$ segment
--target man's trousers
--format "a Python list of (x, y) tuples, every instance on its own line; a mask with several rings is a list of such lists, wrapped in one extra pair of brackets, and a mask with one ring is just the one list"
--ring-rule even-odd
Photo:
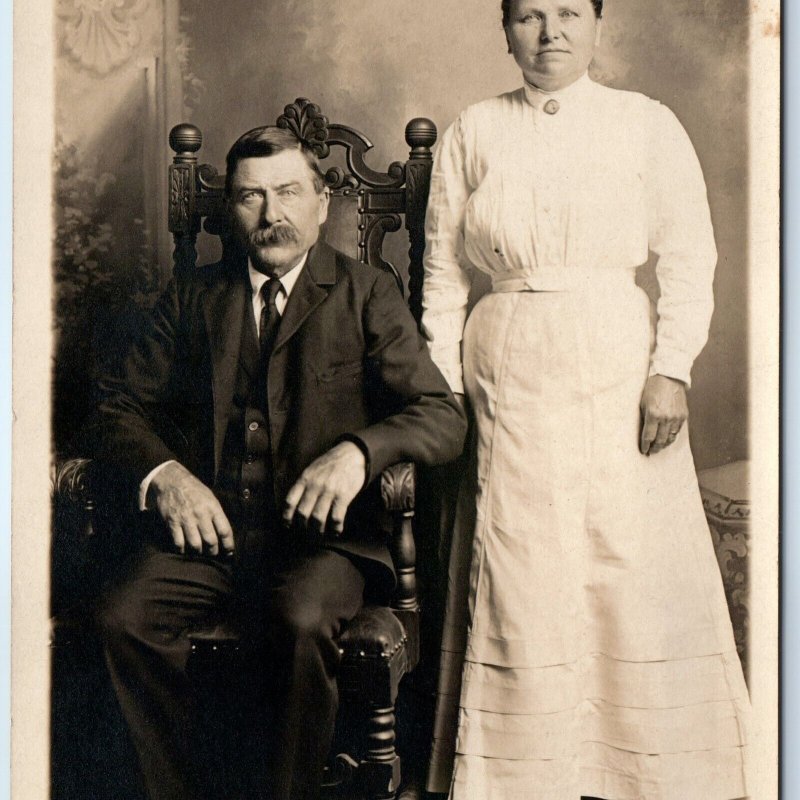
[[(237, 555), (231, 559), (179, 555), (148, 544), (107, 594), (97, 616), (111, 678), (138, 754), (146, 790), (153, 800), (224, 800), (241, 797), (274, 800), (305, 800), (316, 797), (333, 733), (338, 700), (336, 678), (340, 655), (336, 640), (344, 624), (355, 616), (363, 604), (364, 579), (358, 568), (345, 556), (322, 548), (277, 555), (279, 548), (247, 545), (237, 541)], [(243, 656), (232, 664), (248, 663), (247, 669), (231, 668), (218, 674), (216, 687), (186, 672), (191, 648), (186, 633), (230, 617), (242, 628)], [(239, 708), (229, 718), (236, 721), (220, 729), (206, 712), (218, 695), (233, 699)], [(232, 744), (238, 771), (235, 790), (226, 788), (222, 776), (229, 769), (224, 744)]]

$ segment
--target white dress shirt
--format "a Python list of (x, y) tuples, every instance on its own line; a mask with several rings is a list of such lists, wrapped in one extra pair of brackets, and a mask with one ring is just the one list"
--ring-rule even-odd
[(713, 306), (712, 282), (717, 257), (704, 179), (693, 146), (679, 121), (667, 107), (641, 94), (605, 88), (585, 76), (561, 91), (545, 93), (530, 85), (468, 107), (444, 134), (434, 161), (427, 214), (423, 326), (433, 358), (455, 392), (463, 392), (460, 348), (473, 267), (491, 276), (493, 291), (560, 291), (622, 276), (647, 261), (650, 250), (658, 256), (656, 269), (660, 290), (655, 348), (651, 360), (651, 374), (663, 374), (689, 383), (692, 363), (705, 343)]
[[(260, 333), (260, 323), (261, 313), (265, 304), (261, 289), (264, 284), (269, 280), (269, 276), (255, 269), (249, 260), (248, 270), (252, 291), (252, 302), (256, 325), (257, 333)], [(299, 276), (307, 260), (307, 252), (298, 264), (281, 277), (279, 278), (282, 288), (276, 297), (275, 303), (278, 313), (282, 316), (290, 295)]]
[[(265, 304), (261, 289), (270, 277), (254, 268), (252, 262), (248, 259), (248, 271), (252, 293), (252, 303), (255, 319), (257, 337), (260, 332), (261, 313)], [(279, 278), (282, 288), (276, 297), (275, 303), (278, 313), (282, 316), (291, 293), (301, 272), (307, 261), (308, 253), (306, 253), (295, 267)], [(147, 493), (153, 477), (168, 464), (174, 463), (174, 460), (168, 460), (158, 465), (146, 475), (139, 487), (138, 504), (140, 511), (148, 510), (147, 502)]]

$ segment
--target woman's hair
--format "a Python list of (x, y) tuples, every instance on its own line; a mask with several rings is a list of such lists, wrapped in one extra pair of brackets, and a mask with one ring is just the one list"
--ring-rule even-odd
[(253, 157), (268, 157), (286, 150), (296, 149), (303, 155), (310, 169), (315, 189), (319, 194), (325, 186), (325, 179), (316, 154), (306, 143), (289, 130), (272, 126), (263, 126), (244, 133), (233, 145), (226, 156), (225, 196), (230, 197), (233, 177), (238, 163), (243, 159)]
[[(510, 11), (513, 0), (502, 0), (501, 4), (502, 12), (502, 21), (503, 27), (508, 27), (510, 20)], [(595, 14), (598, 19), (602, 18), (603, 4), (603, 0), (590, 0), (594, 10)]]

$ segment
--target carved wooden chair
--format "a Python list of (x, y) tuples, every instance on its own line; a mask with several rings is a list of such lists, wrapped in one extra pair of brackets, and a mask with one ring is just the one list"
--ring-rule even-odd
[[(416, 666), (420, 655), (420, 634), (415, 565), (416, 552), (412, 528), (415, 498), (415, 472), (413, 464), (398, 464), (386, 470), (380, 478), (390, 547), (399, 581), (390, 608), (367, 605), (339, 638), (343, 661), (338, 683), (343, 706), (359, 707), (364, 721), (354, 753), (343, 753), (335, 757), (326, 780), (327, 788), (339, 794), (347, 785), (356, 796), (378, 799), (394, 798), (400, 784), (401, 774), (395, 734), (395, 704), (401, 679)], [(393, 162), (386, 172), (375, 171), (364, 162), (372, 143), (355, 128), (330, 123), (317, 106), (302, 97), (286, 107), (276, 122), (310, 142), (325, 166), (333, 148), (337, 146), (345, 164), (328, 167), (325, 180), (332, 192), (332, 215), (338, 197), (356, 211), (350, 224), (337, 223), (340, 240), (332, 243), (342, 248), (341, 231), (350, 229), (352, 256), (395, 275), (399, 291), (404, 292), (402, 275), (383, 254), (385, 234), (399, 230), (404, 221), (409, 236), (408, 301), (417, 322), (421, 314), (422, 262), (424, 247), (424, 220), (432, 162), (431, 148), (437, 135), (434, 123), (422, 117), (409, 121), (404, 134), (411, 151), (406, 162)], [(196, 267), (198, 234), (203, 230), (226, 241), (227, 225), (223, 202), (224, 176), (211, 166), (197, 163), (203, 138), (198, 127), (182, 123), (171, 130), (169, 142), (175, 154), (169, 169), (169, 227), (174, 239), (174, 270), (190, 270)], [(85, 540), (102, 536), (93, 532), (93, 518), (103, 511), (96, 504), (91, 463), (84, 458), (59, 463), (54, 478), (55, 521), (79, 527)], [(191, 633), (194, 662), (204, 668), (238, 649), (238, 632), (221, 627)], [(65, 614), (55, 620), (53, 641), (56, 649), (74, 645), (75, 615)]]

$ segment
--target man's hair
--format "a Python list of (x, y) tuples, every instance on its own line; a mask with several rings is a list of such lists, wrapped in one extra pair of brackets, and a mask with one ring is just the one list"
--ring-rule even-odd
[[(502, 20), (503, 27), (507, 27), (510, 22), (510, 11), (513, 0), (501, 0)], [(591, 0), (592, 5), (596, 16), (598, 19), (602, 18), (603, 6), (604, 0)]]
[(288, 150), (298, 150), (303, 156), (310, 169), (315, 190), (320, 193), (325, 185), (325, 179), (316, 154), (308, 145), (289, 130), (273, 126), (264, 126), (250, 130), (238, 138), (229, 150), (226, 159), (225, 196), (231, 197), (233, 175), (241, 159), (256, 157), (269, 157)]

